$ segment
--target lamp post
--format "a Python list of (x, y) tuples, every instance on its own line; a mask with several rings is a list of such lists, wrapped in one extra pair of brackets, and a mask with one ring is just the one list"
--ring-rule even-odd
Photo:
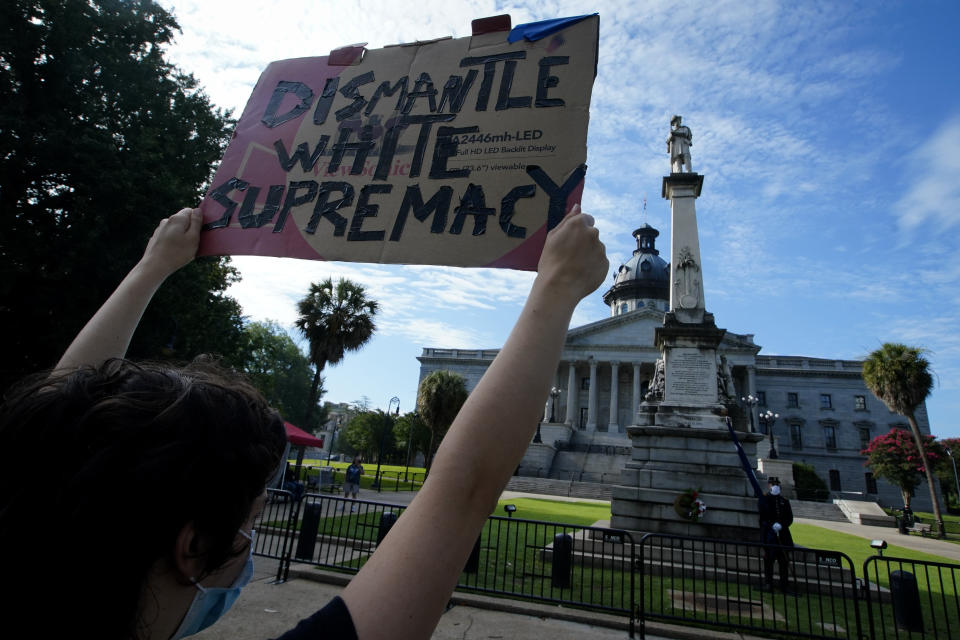
[[(381, 479), (380, 477), (383, 451), (385, 437), (390, 424), (391, 414), (395, 415), (399, 415), (399, 398), (395, 396), (390, 399), (388, 405), (388, 409), (384, 417), (384, 424), (380, 436), (378, 446), (378, 464), (374, 482), (371, 488), (376, 488), (379, 493), (381, 490)], [(394, 411), (394, 404), (396, 407)]]
[(747, 412), (749, 416), (750, 428), (750, 432), (755, 432), (753, 413), (753, 407), (760, 403), (759, 397), (749, 395), (745, 397), (741, 397), (741, 401), (747, 408)]
[(778, 455), (775, 443), (775, 437), (773, 431), (774, 424), (780, 415), (769, 410), (768, 411), (759, 413), (759, 420), (763, 432), (769, 434), (770, 440), (770, 447), (767, 458), (772, 459), (778, 459)]
[(415, 411), (411, 414), (409, 414), (411, 417), (409, 422), (407, 438), (408, 443), (405, 464), (404, 482), (408, 482), (408, 474), (412, 440), (414, 425), (419, 419), (418, 413)]
[(958, 499), (958, 503), (960, 503), (960, 480), (958, 480), (957, 466), (956, 461), (949, 446), (944, 448), (947, 454), (951, 459), (953, 467), (955, 479), (955, 490), (957, 491)]
[(339, 429), (343, 419), (343, 415), (338, 415), (335, 422), (333, 432), (331, 439), (330, 445), (328, 449), (328, 454), (327, 465), (329, 468), (334, 445), (335, 445), (335, 440), (338, 429)]

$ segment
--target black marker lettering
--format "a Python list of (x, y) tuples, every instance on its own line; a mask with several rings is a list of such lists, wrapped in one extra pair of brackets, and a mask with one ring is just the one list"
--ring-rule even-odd
[(287, 151), (282, 140), (276, 140), (274, 146), (280, 164), (284, 171), (289, 172), (299, 159), (303, 171), (308, 172), (312, 170), (323, 153), (329, 140), (329, 135), (322, 135), (311, 155), (308, 143), (304, 142), (297, 146), (296, 150), (292, 157), (288, 155)]
[(247, 190), (249, 183), (238, 178), (233, 177), (209, 193), (209, 197), (226, 208), (220, 219), (202, 225), (202, 230), (209, 230), (228, 226), (233, 213), (237, 206), (236, 202), (228, 198), (226, 194), (235, 189), (241, 191)]
[[(318, 190), (318, 186), (316, 182), (311, 180), (291, 182), (283, 205), (272, 233), (278, 233), (282, 231), (287, 217), (291, 208), (305, 204), (313, 201), (317, 194)], [(258, 218), (258, 226), (262, 226), (273, 217), (266, 218), (261, 214)], [(298, 196), (296, 191), (306, 188), (307, 192)]]
[(355, 77), (340, 89), (340, 93), (347, 98), (352, 98), (353, 102), (347, 106), (340, 109), (335, 112), (336, 120), (339, 122), (360, 112), (367, 103), (366, 99), (361, 96), (358, 91), (359, 86), (369, 83), (374, 81), (374, 71), (369, 71), (356, 77)]
[(463, 58), (460, 63), (460, 67), (466, 67), (484, 64), (484, 74), (478, 95), (476, 106), (476, 111), (486, 111), (495, 72), (496, 62), (508, 60), (522, 59), (526, 59), (526, 52), (522, 51), (518, 51), (483, 57), (473, 57)]
[(501, 201), (501, 211), (499, 217), (499, 225), (508, 237), (519, 238), (526, 238), (526, 228), (513, 225), (511, 221), (515, 210), (516, 201), (521, 198), (529, 198), (534, 196), (536, 191), (536, 185), (526, 185), (516, 187), (509, 192)]
[(398, 241), (401, 236), (409, 210), (413, 211), (414, 217), (422, 223), (431, 213), (435, 212), (430, 231), (435, 234), (443, 233), (446, 225), (446, 220), (452, 198), (453, 189), (449, 186), (442, 186), (428, 202), (424, 204), (419, 185), (411, 185), (407, 188), (390, 237), (390, 241)]
[(496, 213), (495, 209), (486, 207), (485, 198), (482, 187), (471, 183), (461, 199), (460, 204), (455, 210), (455, 217), (450, 229), (450, 234), (460, 234), (467, 215), (475, 215), (472, 236), (484, 235), (486, 229), (487, 217)]
[(549, 75), (551, 66), (564, 65), (569, 63), (569, 56), (556, 56), (552, 57), (544, 57), (538, 62), (539, 66), (535, 107), (549, 107), (564, 106), (565, 103), (563, 99), (547, 97), (547, 91), (551, 88), (556, 87), (559, 83), (559, 79), (555, 76)]
[(419, 77), (415, 83), (413, 91), (408, 94), (406, 103), (401, 110), (403, 114), (409, 114), (412, 109), (417, 98), (424, 97), (428, 98), (429, 104), (429, 110), (431, 113), (436, 111), (436, 98), (437, 92), (430, 76), (424, 71)]
[(339, 82), (339, 77), (333, 77), (326, 80), (324, 88), (317, 102), (313, 117), (313, 121), (315, 125), (320, 125), (325, 122), (335, 96)]
[(497, 103), (495, 109), (498, 111), (513, 108), (528, 108), (531, 106), (532, 98), (528, 96), (524, 97), (510, 97), (510, 92), (517, 64), (519, 64), (514, 60), (505, 61)]
[(452, 157), (456, 157), (458, 144), (452, 140), (452, 136), (462, 133), (471, 133), (479, 131), (479, 126), (462, 127), (458, 128), (441, 126), (438, 130), (429, 177), (433, 179), (442, 179), (462, 177), (469, 177), (470, 169), (463, 168), (451, 170), (447, 168), (447, 160)]
[(584, 178), (587, 168), (586, 164), (581, 164), (574, 170), (561, 187), (557, 186), (547, 174), (537, 165), (528, 165), (526, 171), (531, 177), (549, 196), (549, 203), (547, 219), (547, 231), (551, 230), (558, 225), (566, 213), (566, 201), (568, 196)]
[(369, 184), (362, 188), (347, 237), (347, 241), (382, 241), (385, 235), (385, 230), (367, 231), (361, 230), (364, 218), (369, 217), (376, 217), (380, 205), (369, 203), (370, 193), (390, 193), (394, 185), (384, 184)]
[[(298, 117), (308, 110), (312, 101), (313, 93), (309, 87), (301, 82), (278, 81), (262, 117), (261, 122), (269, 128), (273, 128), (290, 120)], [(287, 93), (292, 93), (302, 101), (283, 115), (275, 114)]]
[(438, 107), (438, 111), (442, 112), (447, 101), (450, 100), (450, 113), (459, 113), (461, 109), (468, 93), (478, 73), (475, 69), (470, 69), (465, 78), (459, 76), (451, 75), (445, 84)]
[[(347, 219), (337, 213), (337, 209), (348, 207), (352, 204), (355, 189), (347, 182), (332, 181), (321, 183), (313, 213), (305, 228), (306, 233), (315, 234), (321, 216), (327, 219), (334, 225), (334, 236), (343, 236), (346, 229)], [(332, 191), (339, 191), (345, 195), (339, 200), (329, 201), (329, 196)]]
[(381, 83), (370, 100), (365, 110), (365, 115), (369, 116), (375, 108), (377, 103), (382, 96), (392, 97), (399, 89), (400, 93), (397, 105), (396, 110), (400, 110), (403, 102), (406, 96), (406, 92), (408, 76), (403, 76), (391, 89), (389, 81)]

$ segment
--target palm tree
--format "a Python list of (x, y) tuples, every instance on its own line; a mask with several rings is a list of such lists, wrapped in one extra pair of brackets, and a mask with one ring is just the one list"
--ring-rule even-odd
[(431, 373), (422, 380), (419, 386), (417, 398), (417, 412), (421, 420), (430, 430), (430, 443), (427, 453), (426, 469), (429, 474), (437, 435), (442, 438), (458, 413), (468, 395), (464, 378), (450, 371), (440, 370)]
[(897, 343), (884, 343), (881, 348), (872, 352), (863, 363), (863, 378), (868, 389), (892, 411), (905, 416), (910, 426), (926, 477), (936, 520), (938, 524), (940, 537), (945, 537), (944, 523), (935, 491), (933, 478), (921, 435), (915, 416), (915, 410), (930, 395), (933, 385), (933, 378), (924, 349), (912, 347)]
[(328, 363), (333, 365), (341, 361), (346, 351), (357, 351), (371, 338), (375, 330), (374, 318), (379, 308), (378, 302), (367, 298), (364, 286), (342, 278), (336, 284), (329, 278), (318, 284), (312, 282), (307, 296), (298, 303), (299, 314), (295, 325), (309, 342), (309, 358), (316, 368), (304, 424), (308, 424), (317, 399), (317, 391), (321, 378), (321, 372)]

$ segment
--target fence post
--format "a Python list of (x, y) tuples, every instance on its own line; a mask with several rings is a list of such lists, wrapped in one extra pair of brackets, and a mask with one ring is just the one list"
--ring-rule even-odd
[(916, 577), (910, 572), (897, 570), (890, 573), (890, 585), (891, 597), (896, 625), (900, 628), (912, 632), (923, 632), (924, 628), (919, 591)]
[(553, 553), (553, 559), (551, 572), (552, 584), (554, 588), (569, 588), (571, 583), (573, 540), (571, 535), (564, 533), (559, 533), (554, 536)]
[[(312, 560), (317, 538), (322, 509), (321, 504), (311, 503), (305, 507), (296, 549), (295, 556), (299, 560)], [(296, 511), (294, 511), (294, 517), (296, 517)]]
[(381, 514), (378, 530), (377, 541), (376, 543), (378, 547), (398, 518), (395, 512), (387, 511)]

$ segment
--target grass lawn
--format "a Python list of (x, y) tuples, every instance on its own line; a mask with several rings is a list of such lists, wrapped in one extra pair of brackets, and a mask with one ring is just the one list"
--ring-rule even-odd
[[(866, 558), (877, 555), (875, 550), (869, 546), (869, 540), (858, 536), (833, 531), (819, 526), (804, 524), (794, 524), (789, 528), (796, 545), (819, 549), (826, 549), (843, 552), (852, 560), (858, 577), (862, 577), (862, 566)], [(948, 563), (954, 563), (951, 559), (914, 550), (893, 544), (888, 539), (888, 548), (884, 551), (884, 555), (907, 559)], [(895, 529), (891, 529), (892, 534), (898, 535)]]
[(611, 516), (610, 504), (604, 503), (556, 501), (547, 499), (523, 498), (517, 498), (509, 500), (499, 500), (497, 507), (491, 515), (506, 516), (503, 507), (507, 504), (513, 504), (518, 508), (513, 517), (529, 520), (537, 520), (587, 526), (591, 526), (599, 520), (609, 520)]

